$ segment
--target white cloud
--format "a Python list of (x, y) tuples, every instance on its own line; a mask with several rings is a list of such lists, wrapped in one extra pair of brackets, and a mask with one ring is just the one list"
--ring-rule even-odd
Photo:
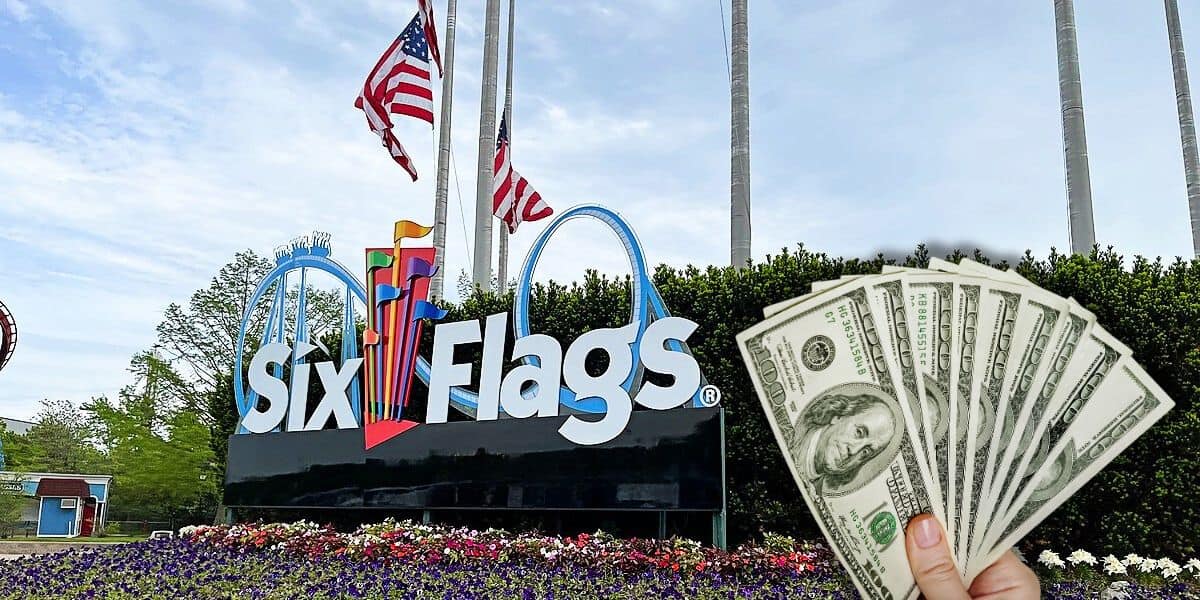
[[(39, 398), (112, 394), (125, 382), (129, 355), (151, 344), (163, 306), (186, 298), (242, 247), (269, 254), (274, 246), (314, 228), (332, 232), (336, 256), (354, 266), (362, 249), (385, 240), (395, 217), (432, 221), (435, 133), (425, 124), (399, 119), (398, 133), (416, 160), (423, 179), (412, 185), (379, 147), (352, 102), (363, 75), (415, 11), (415, 3), (372, 0), (360, 5), (212, 0), (201, 4), (49, 2), (35, 6), (7, 0), (0, 36), (0, 293), (28, 335), (0, 379), (0, 414), (30, 417)], [(1052, 17), (1046, 7), (852, 0), (820, 2), (798, 9), (793, 2), (754, 2), (751, 19), (755, 255), (803, 242), (816, 251), (857, 256), (932, 240), (963, 241), (1009, 252), (1066, 245)], [(652, 2), (532, 2), (519, 8), (513, 148), (518, 167), (559, 211), (584, 201), (610, 204), (633, 222), (652, 262), (720, 264), (728, 260), (728, 88), (718, 5), (664, 0)], [(1128, 253), (1183, 254), (1190, 249), (1169, 69), (1159, 11), (1120, 3), (1078, 5), (1098, 237)], [(473, 223), (482, 36), (482, 7), (460, 2), (446, 276), (450, 292), (460, 271), (471, 271), (463, 228)], [(614, 275), (626, 272), (625, 256), (598, 224), (572, 223), (549, 245), (538, 279), (578, 280), (586, 265)], [(541, 224), (529, 224), (513, 238), (509, 272), (514, 276)]]
[(23, 23), (29, 20), (31, 15), (28, 5), (20, 0), (6, 0), (6, 4), (7, 12), (18, 22)]

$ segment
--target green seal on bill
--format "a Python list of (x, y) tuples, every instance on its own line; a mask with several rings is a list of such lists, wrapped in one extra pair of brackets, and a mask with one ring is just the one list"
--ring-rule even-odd
[(898, 529), (898, 523), (896, 517), (890, 512), (881, 512), (871, 519), (868, 527), (871, 536), (879, 545), (888, 545), (896, 536)]

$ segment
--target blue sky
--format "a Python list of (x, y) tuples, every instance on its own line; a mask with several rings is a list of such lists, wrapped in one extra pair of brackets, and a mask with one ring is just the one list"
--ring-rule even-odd
[[(113, 394), (128, 381), (127, 359), (152, 342), (164, 306), (185, 300), (237, 251), (249, 247), (266, 256), (278, 244), (315, 228), (332, 233), (336, 257), (357, 265), (362, 247), (385, 243), (395, 218), (431, 222), (435, 132), (399, 118), (398, 132), (424, 177), (413, 185), (380, 148), (352, 103), (365, 73), (416, 10), (411, 0), (332, 3), (209, 1), (185, 3), (0, 1), (0, 295), (21, 326), (21, 346), (0, 379), (0, 415), (32, 417), (39, 399)], [(880, 249), (910, 249), (922, 241), (1040, 255), (1068, 245), (1051, 2), (786, 1), (751, 0), (751, 51), (753, 251), (757, 258), (798, 242), (836, 255), (867, 256)], [(728, 258), (728, 87), (718, 1), (519, 1), (513, 162), (555, 208), (596, 201), (617, 208), (634, 224), (651, 260), (675, 265), (724, 263)], [(1161, 4), (1093, 0), (1076, 6), (1098, 240), (1128, 255), (1187, 256), (1191, 247), (1168, 49)], [(459, 3), (454, 152), (467, 230), (472, 227), (480, 79), (482, 2)], [(624, 254), (598, 225), (579, 222), (555, 238), (539, 268), (539, 278), (578, 279), (587, 265), (615, 275), (626, 271)], [(447, 260), (450, 278), (469, 268), (464, 226), (452, 179)], [(1200, 48), (1200, 15), (1183, 3), (1184, 41)], [(541, 226), (533, 223), (513, 238), (513, 271)]]

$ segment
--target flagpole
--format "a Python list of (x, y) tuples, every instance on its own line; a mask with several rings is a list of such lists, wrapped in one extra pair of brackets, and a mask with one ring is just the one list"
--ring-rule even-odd
[[(504, 108), (503, 114), (506, 121), (509, 143), (509, 155), (511, 161), (512, 137), (512, 96), (514, 52), (515, 0), (509, 0), (508, 18), (506, 73), (506, 86)], [(499, 255), (497, 292), (504, 293), (507, 282), (508, 244), (509, 233), (506, 226), (500, 226), (499, 231)]]
[(448, 196), (448, 182), (450, 167), (450, 156), (453, 86), (454, 54), (456, 17), (456, 0), (447, 0), (445, 35), (443, 53), (443, 63), (444, 71), (442, 85), (441, 108), (439, 118), (439, 135), (433, 240), (435, 251), (435, 263), (437, 270), (430, 284), (430, 296), (434, 301), (443, 297), (443, 279), (446, 244), (446, 231)]
[(490, 288), (492, 245), (492, 205), (493, 165), (496, 130), (495, 116), (499, 15), (500, 9), (499, 0), (487, 0), (486, 7), (483, 68), (477, 172), (477, 199), (475, 225), (473, 283), (476, 288), (486, 289)]
[(731, 242), (730, 253), (732, 266), (738, 269), (744, 268), (749, 262), (751, 255), (750, 180), (750, 154), (748, 28), (748, 0), (732, 0), (731, 134), (731, 186), (730, 219)]

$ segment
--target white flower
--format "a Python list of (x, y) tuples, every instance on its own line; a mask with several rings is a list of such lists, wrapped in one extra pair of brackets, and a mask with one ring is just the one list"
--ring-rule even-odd
[(1146, 558), (1138, 565), (1140, 571), (1148, 573), (1152, 572), (1157, 569), (1159, 563), (1160, 562), (1154, 559)]
[(1143, 558), (1135, 554), (1131, 553), (1126, 556), (1123, 561), (1126, 566), (1136, 566), (1141, 564), (1144, 560)]
[(1129, 582), (1125, 581), (1117, 581), (1110, 584), (1105, 590), (1101, 592), (1100, 598), (1107, 600), (1126, 600), (1130, 597), (1129, 586)]
[(1036, 561), (1039, 563), (1051, 567), (1056, 567), (1061, 568), (1065, 566), (1065, 564), (1061, 559), (1057, 553), (1049, 550), (1043, 550)]
[(1127, 571), (1125, 566), (1120, 559), (1111, 554), (1103, 558), (1103, 569), (1106, 574), (1111, 575), (1125, 575)]
[(1170, 579), (1176, 577), (1182, 572), (1182, 568), (1172, 560), (1168, 558), (1164, 558), (1157, 561), (1159, 569), (1160, 569), (1164, 578)]
[(1086, 564), (1092, 566), (1097, 565), (1097, 560), (1093, 555), (1086, 551), (1079, 548), (1068, 556), (1067, 561), (1073, 565)]
[(1200, 574), (1200, 559), (1192, 558), (1185, 563), (1184, 568), (1191, 572), (1195, 574)]

